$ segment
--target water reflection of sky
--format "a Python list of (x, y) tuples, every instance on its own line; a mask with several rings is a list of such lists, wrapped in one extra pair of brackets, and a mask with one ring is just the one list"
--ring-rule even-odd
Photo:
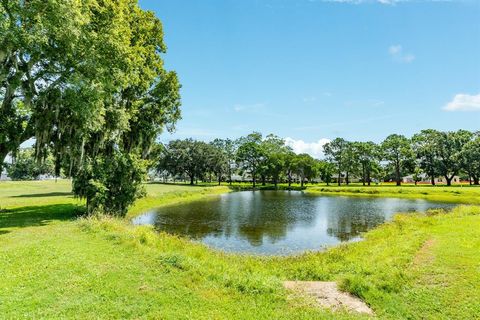
[(134, 219), (133, 224), (152, 224), (159, 230), (190, 237), (213, 247), (228, 251), (243, 252), (262, 254), (286, 254), (319, 249), (342, 242), (359, 240), (363, 233), (386, 221), (391, 220), (393, 215), (398, 212), (425, 211), (430, 208), (450, 208), (453, 204), (436, 203), (423, 200), (417, 200), (386, 198), (366, 198), (335, 196), (313, 196), (294, 191), (273, 191), (255, 192), (247, 191), (226, 194), (213, 198), (154, 210)]

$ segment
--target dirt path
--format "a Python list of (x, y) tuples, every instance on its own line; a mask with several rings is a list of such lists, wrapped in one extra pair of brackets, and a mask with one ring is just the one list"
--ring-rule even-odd
[(314, 297), (317, 302), (320, 306), (334, 310), (347, 309), (345, 310), (361, 313), (372, 315), (374, 314), (367, 304), (360, 299), (349, 294), (339, 290), (335, 282), (305, 281), (284, 281), (284, 287), (295, 292), (301, 292)]
[(415, 267), (419, 267), (427, 264), (432, 263), (435, 258), (435, 257), (432, 251), (433, 247), (437, 244), (435, 239), (429, 239), (424, 242), (424, 243), (413, 258), (413, 266)]

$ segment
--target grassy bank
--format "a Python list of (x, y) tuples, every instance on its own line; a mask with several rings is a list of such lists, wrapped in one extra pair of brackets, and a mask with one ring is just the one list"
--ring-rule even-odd
[[(78, 202), (70, 196), (68, 183), (39, 182), (19, 183), (0, 183), (0, 206), (9, 209), (0, 213), (0, 313), (3, 318), (118, 318), (221, 319), (358, 319), (357, 315), (342, 313), (334, 314), (316, 307), (307, 299), (291, 299), (281, 285), (283, 280), (336, 280), (342, 288), (363, 298), (381, 319), (474, 319), (480, 312), (480, 284), (477, 280), (480, 276), (480, 207), (470, 206), (457, 207), (451, 214), (417, 215), (400, 215), (395, 220), (367, 233), (365, 241), (340, 246), (321, 253), (312, 253), (286, 258), (264, 258), (221, 253), (178, 237), (156, 233), (148, 227), (133, 227), (122, 219), (77, 219), (75, 209)], [(150, 206), (158, 206), (226, 191), (225, 187), (219, 188), (175, 186), (153, 184), (146, 187), (150, 195), (132, 209), (132, 215)]]
[(415, 199), (424, 199), (433, 201), (437, 201), (470, 204), (480, 204), (480, 187), (476, 186), (461, 185), (446, 187), (448, 186), (433, 186), (421, 185), (417, 186), (411, 185), (404, 185), (399, 187), (392, 185), (368, 186), (357, 185), (343, 186), (336, 186), (332, 185), (328, 186), (322, 185), (307, 186), (306, 192), (321, 195), (337, 195), (354, 196), (377, 197), (389, 197)]
[(153, 183), (146, 185), (147, 192), (147, 196), (137, 201), (133, 207), (129, 211), (127, 217), (132, 217), (142, 213), (149, 209), (165, 205), (169, 205), (177, 203), (183, 203), (198, 200), (205, 197), (218, 195), (232, 191), (231, 189), (226, 186), (199, 186), (158, 184)]
[[(26, 206), (49, 206), (64, 205), (73, 207), (83, 205), (83, 201), (74, 198), (71, 192), (71, 182), (68, 180), (59, 180), (56, 182), (52, 180), (46, 181), (0, 182), (0, 209), (25, 207)], [(133, 207), (129, 209), (129, 217), (137, 215), (149, 209), (160, 206), (196, 200), (208, 196), (213, 196), (228, 192), (232, 190), (226, 186), (206, 185), (192, 186), (181, 184), (164, 184), (150, 183), (145, 185), (147, 196), (137, 201)]]

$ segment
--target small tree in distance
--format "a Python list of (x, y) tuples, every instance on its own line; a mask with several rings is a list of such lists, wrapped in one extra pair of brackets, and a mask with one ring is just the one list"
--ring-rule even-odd
[(383, 141), (381, 145), (384, 159), (388, 161), (394, 171), (395, 180), (397, 186), (401, 186), (402, 177), (402, 173), (408, 170), (412, 166), (414, 159), (414, 154), (410, 142), (407, 138), (402, 135), (392, 134)]

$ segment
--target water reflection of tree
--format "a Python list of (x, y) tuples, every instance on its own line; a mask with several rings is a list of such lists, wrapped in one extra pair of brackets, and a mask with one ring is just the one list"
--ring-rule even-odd
[[(268, 192), (240, 192), (208, 201), (200, 201), (174, 207), (166, 208), (157, 216), (156, 225), (159, 230), (191, 237), (199, 240), (210, 237), (226, 243), (228, 239), (246, 241), (252, 246), (261, 246), (266, 242), (273, 244), (286, 239), (289, 231), (297, 228), (311, 231), (314, 226), (321, 237), (325, 231), (330, 236), (342, 241), (347, 241), (360, 236), (361, 234), (382, 223), (395, 212), (418, 208), (419, 204), (410, 204), (398, 199), (369, 199), (334, 197), (311, 197), (295, 194)], [(425, 209), (425, 204), (421, 205), (420, 209)]]
[(208, 237), (229, 238), (235, 235), (246, 240), (253, 246), (261, 246), (266, 238), (272, 243), (285, 239), (289, 228), (298, 223), (309, 225), (314, 220), (315, 214), (313, 207), (309, 208), (305, 207), (304, 199), (298, 195), (290, 197), (284, 193), (265, 192), (236, 194), (219, 201), (203, 201), (191, 203), (187, 205), (163, 209), (156, 222), (157, 228), (172, 233), (189, 236), (195, 239), (202, 239)]
[(343, 242), (358, 237), (363, 233), (371, 229), (385, 221), (385, 217), (381, 210), (377, 210), (374, 208), (375, 204), (369, 201), (363, 202), (358, 199), (355, 202), (348, 199), (345, 201), (338, 201), (333, 211), (330, 211), (327, 217), (327, 234), (336, 238)]

